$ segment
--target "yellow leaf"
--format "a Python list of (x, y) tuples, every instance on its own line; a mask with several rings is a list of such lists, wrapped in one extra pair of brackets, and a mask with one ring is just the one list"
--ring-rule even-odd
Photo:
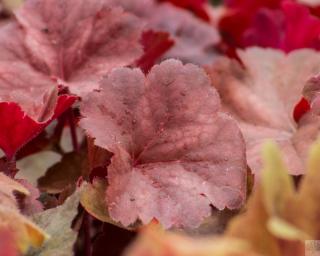
[(18, 8), (19, 7), (23, 4), (24, 0), (2, 0), (4, 6), (6, 10), (10, 11), (11, 12)]
[(125, 228), (130, 230), (135, 228), (124, 227), (120, 224), (112, 220), (108, 212), (108, 207), (106, 201), (102, 199), (106, 198), (106, 195), (107, 184), (106, 180), (100, 179), (94, 179), (93, 184), (85, 183), (82, 186), (82, 190), (80, 198), (80, 204), (84, 207), (86, 211), (99, 220), (105, 222), (113, 224), (122, 228)]
[(286, 202), (295, 196), (294, 184), (292, 178), (289, 176), (288, 171), (282, 159), (280, 150), (275, 143), (271, 142), (267, 142), (263, 147), (263, 159), (264, 167), (262, 173), (262, 177), (261, 184), (263, 191), (263, 200), (267, 211), (271, 215), (281, 216), (284, 211), (286, 210), (285, 206)]
[(268, 222), (267, 224), (268, 228), (272, 234), (274, 234), (276, 237), (281, 238), (287, 240), (300, 240), (304, 242), (306, 240), (311, 240), (312, 238), (307, 234), (293, 225), (280, 218), (274, 217), (272, 217)]
[(258, 252), (265, 255), (290, 255), (294, 252), (296, 256), (302, 256), (304, 251), (304, 240), (320, 240), (320, 227), (319, 223), (320, 209), (320, 143), (316, 143), (311, 149), (306, 174), (301, 183), (298, 192), (295, 188), (293, 179), (288, 173), (286, 166), (282, 160), (280, 151), (274, 143), (269, 142), (263, 146), (263, 153), (264, 167), (261, 178), (260, 184), (257, 184), (256, 189), (250, 199), (248, 205), (246, 212), (232, 220), (228, 227), (226, 235), (243, 239), (249, 242), (254, 248)]
[(267, 228), (267, 223), (269, 219), (269, 215), (266, 209), (262, 199), (262, 192), (261, 187), (257, 187), (253, 194), (249, 199), (246, 210), (243, 214), (239, 215), (230, 221), (224, 236), (231, 237), (245, 240), (253, 247), (254, 251), (263, 255), (281, 256), (281, 252), (276, 239)]
[(305, 176), (301, 183), (297, 200), (297, 225), (302, 228), (315, 239), (320, 239), (320, 227), (319, 223), (320, 209), (320, 149), (320, 140), (312, 146), (309, 156), (307, 167), (307, 171)]

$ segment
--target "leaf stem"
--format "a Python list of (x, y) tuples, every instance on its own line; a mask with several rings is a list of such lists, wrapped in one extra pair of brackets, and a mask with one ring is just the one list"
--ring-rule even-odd
[(14, 179), (16, 174), (17, 174), (18, 170), (16, 166), (16, 161), (14, 156), (13, 158), (9, 159), (7, 159), (6, 163), (7, 167), (6, 165), (6, 170), (4, 172), (10, 177)]
[(72, 140), (73, 148), (75, 152), (79, 152), (79, 145), (77, 135), (76, 129), (75, 118), (72, 107), (68, 112), (68, 119), (71, 135)]

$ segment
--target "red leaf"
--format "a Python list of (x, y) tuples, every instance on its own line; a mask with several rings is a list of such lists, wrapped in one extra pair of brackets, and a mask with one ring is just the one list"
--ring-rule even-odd
[(302, 97), (300, 101), (297, 104), (294, 109), (293, 114), (294, 120), (298, 123), (302, 116), (307, 113), (310, 109), (310, 105), (306, 99)]
[(149, 71), (159, 58), (166, 52), (174, 45), (174, 41), (170, 39), (170, 37), (168, 33), (162, 32), (157, 32), (150, 30), (143, 32), (142, 39), (142, 44), (144, 47), (144, 54), (140, 59), (136, 61), (136, 65), (142, 69), (144, 73), (148, 73)]
[(279, 10), (273, 10), (265, 8), (261, 8), (261, 9), (257, 11), (251, 26), (247, 28), (243, 35), (243, 46), (256, 46), (278, 48), (282, 48), (283, 44), (283, 32), (282, 32), (284, 25), (284, 17), (283, 13)]
[(287, 52), (302, 48), (309, 48), (320, 49), (320, 41), (319, 37), (320, 29), (320, 20), (311, 14), (307, 7), (291, 1), (280, 1), (276, 4), (271, 2), (256, 1), (256, 5), (247, 0), (247, 5), (239, 5), (231, 4), (232, 8), (224, 18), (220, 21), (220, 28), (225, 39), (228, 43), (234, 47), (240, 46), (241, 47), (254, 46), (271, 47), (281, 49)]
[(200, 68), (190, 64), (184, 66), (177, 60), (169, 60), (153, 67), (146, 78), (140, 70), (123, 68), (115, 70), (102, 82), (103, 91), (90, 94), (81, 105), (83, 118), (79, 123), (95, 140), (95, 144), (114, 153), (108, 171), (108, 181), (107, 198), (110, 215), (113, 219), (127, 226), (139, 219), (144, 223), (148, 223), (151, 219), (156, 218), (166, 227), (176, 226), (197, 227), (203, 219), (211, 214), (211, 204), (219, 209), (228, 208), (233, 209), (241, 206), (245, 198), (246, 182), (246, 168), (243, 139), (235, 122), (228, 116), (220, 112), (220, 103), (218, 95), (211, 86), (207, 76)]
[(284, 37), (283, 49), (287, 52), (291, 51), (295, 49), (304, 48), (309, 48), (320, 49), (320, 41), (319, 37), (320, 31), (320, 19), (310, 14), (310, 12), (307, 7), (298, 4), (290, 1), (285, 1), (282, 5), (282, 7), (286, 20), (285, 36)]
[(276, 8), (278, 7), (282, 0), (224, 0), (225, 4), (227, 7), (245, 10), (250, 11), (256, 10), (256, 9), (261, 7)]
[(230, 0), (225, 2), (229, 8), (226, 13), (222, 18), (219, 23), (219, 27), (224, 39), (230, 46), (235, 47), (244, 47), (243, 36), (248, 28), (251, 24), (257, 12), (262, 8), (275, 9), (279, 9), (281, 4), (282, 0)]
[(0, 131), (0, 146), (6, 154), (7, 158), (11, 159), (19, 149), (32, 139), (38, 135), (47, 125), (75, 102), (76, 98), (75, 96), (62, 95), (58, 97), (57, 105), (54, 109), (54, 115), (48, 120), (43, 122), (39, 122), (33, 119), (22, 110), (20, 106), (16, 103), (10, 102), (0, 102), (0, 118), (1, 122)]

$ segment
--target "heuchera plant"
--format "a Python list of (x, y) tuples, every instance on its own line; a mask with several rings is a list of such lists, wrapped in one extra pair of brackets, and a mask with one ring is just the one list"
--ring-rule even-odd
[(320, 127), (320, 0), (228, 0), (224, 1), (182, 0), (1, 0), (0, 8), (0, 256), (97, 256), (101, 255), (162, 256), (220, 255), (224, 256), (301, 255), (317, 249), (306, 240), (319, 240), (320, 148), (318, 140)]

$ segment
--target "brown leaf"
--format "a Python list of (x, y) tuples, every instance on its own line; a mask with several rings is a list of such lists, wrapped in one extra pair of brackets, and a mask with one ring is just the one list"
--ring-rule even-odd
[(78, 179), (82, 176), (87, 177), (88, 175), (87, 157), (86, 154), (87, 154), (86, 150), (82, 150), (79, 152), (73, 152), (65, 154), (62, 158), (60, 162), (57, 163), (48, 169), (45, 175), (38, 180), (38, 185), (39, 189), (48, 193), (56, 194), (61, 193), (64, 189), (70, 185), (75, 185)]

